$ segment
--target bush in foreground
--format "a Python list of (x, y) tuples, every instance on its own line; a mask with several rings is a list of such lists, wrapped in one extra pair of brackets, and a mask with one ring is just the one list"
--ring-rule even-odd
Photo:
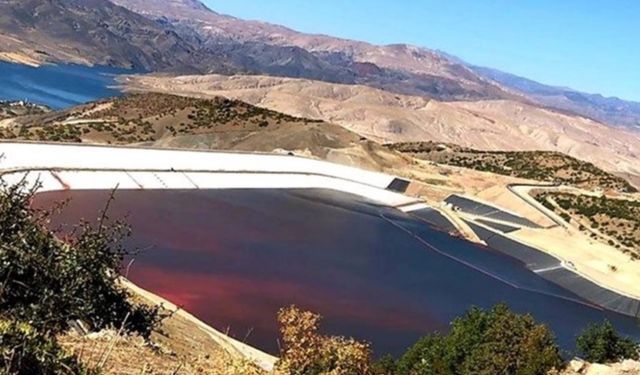
[(158, 309), (133, 304), (129, 299), (130, 295), (118, 282), (122, 260), (128, 253), (121, 242), (129, 234), (129, 228), (120, 222), (107, 226), (108, 217), (103, 213), (95, 229), (87, 223), (80, 224), (63, 242), (45, 227), (51, 213), (34, 210), (30, 205), (35, 189), (27, 189), (23, 183), (11, 187), (0, 183), (0, 277), (2, 281), (0, 295), (0, 310), (4, 316), (19, 321), (26, 321), (41, 332), (55, 334), (67, 329), (69, 321), (82, 320), (96, 330), (113, 326), (148, 337), (158, 322)]
[(601, 324), (594, 324), (588, 327), (577, 339), (577, 347), (581, 355), (588, 361), (592, 362), (605, 363), (616, 362), (625, 359), (640, 359), (640, 349), (639, 344), (628, 338), (621, 337), (610, 322), (606, 321)]
[(118, 328), (122, 332), (137, 333), (147, 339), (160, 321), (159, 308), (131, 303), (130, 294), (119, 282), (119, 272), (123, 260), (129, 253), (122, 245), (122, 241), (129, 233), (129, 227), (117, 221), (111, 224), (104, 210), (95, 228), (87, 223), (81, 223), (62, 240), (46, 228), (51, 212), (32, 209), (31, 204), (36, 188), (28, 189), (24, 183), (8, 186), (0, 180), (0, 352), (3, 362), (0, 374), (61, 374), (80, 375), (97, 373), (81, 366), (75, 357), (67, 354), (61, 349), (56, 340), (57, 335), (68, 329), (71, 322), (79, 320), (96, 330), (113, 327)]
[(66, 354), (54, 340), (42, 334), (29, 324), (16, 322), (10, 320), (0, 319), (0, 353), (2, 360), (0, 374), (12, 375), (33, 374), (51, 375), (58, 374), (85, 375), (98, 374), (82, 367), (74, 357)]
[(434, 334), (425, 337), (408, 350), (398, 363), (398, 373), (406, 375), (483, 375), (505, 374), (528, 375), (546, 375), (549, 371), (562, 365), (559, 349), (552, 333), (546, 326), (536, 323), (530, 315), (520, 315), (510, 311), (506, 305), (500, 304), (488, 311), (474, 308), (453, 322), (451, 332), (447, 335)]

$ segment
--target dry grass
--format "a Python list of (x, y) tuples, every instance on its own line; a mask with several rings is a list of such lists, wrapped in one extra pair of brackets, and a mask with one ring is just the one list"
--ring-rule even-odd
[(115, 330), (108, 330), (83, 336), (73, 333), (67, 334), (59, 338), (61, 345), (68, 351), (77, 355), (82, 363), (90, 369), (99, 369), (105, 374), (121, 375), (146, 374), (198, 374), (261, 375), (263, 371), (247, 361), (233, 357), (218, 346), (198, 328), (179, 318), (169, 322), (163, 325), (164, 334), (157, 334), (150, 343), (137, 336), (122, 336)]
[[(158, 330), (152, 334), (150, 342), (140, 337), (123, 335), (115, 329), (82, 335), (72, 332), (59, 337), (60, 344), (68, 351), (77, 355), (82, 363), (90, 369), (100, 369), (104, 374), (113, 375), (146, 374), (176, 374), (189, 375), (196, 374), (207, 375), (211, 374), (240, 375), (264, 375), (264, 371), (246, 360), (230, 354), (222, 347), (206, 332), (195, 323), (179, 314), (170, 314), (161, 324)], [(151, 304), (156, 303), (138, 295), (133, 295), (135, 302)]]

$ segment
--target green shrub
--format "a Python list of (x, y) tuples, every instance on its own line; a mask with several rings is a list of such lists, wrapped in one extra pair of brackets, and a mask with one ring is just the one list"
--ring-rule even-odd
[(577, 347), (581, 355), (588, 361), (602, 363), (614, 362), (625, 359), (639, 359), (640, 357), (638, 344), (628, 338), (621, 337), (609, 321), (605, 321), (600, 324), (594, 324), (588, 327), (577, 339)]
[(3, 285), (0, 294), (0, 309), (4, 316), (20, 321), (26, 321), (42, 332), (57, 333), (66, 329), (70, 321), (78, 319), (88, 323), (94, 330), (113, 326), (148, 337), (159, 321), (158, 307), (154, 308), (133, 304), (130, 300), (129, 292), (118, 284), (120, 266), (128, 252), (122, 245), (122, 239), (129, 234), (129, 227), (119, 221), (108, 225), (108, 217), (104, 213), (96, 229), (85, 223), (78, 225), (70, 236), (61, 241), (45, 228), (50, 213), (33, 210), (30, 205), (35, 189), (27, 189), (24, 184), (10, 186), (0, 183), (0, 279)]
[(397, 364), (395, 359), (392, 355), (388, 354), (383, 356), (371, 365), (371, 373), (374, 375), (395, 375), (397, 372)]
[(0, 319), (0, 354), (2, 358), (2, 363), (0, 369), (0, 374), (7, 375), (29, 375), (33, 374), (52, 375), (56, 374), (83, 375), (94, 374), (98, 373), (83, 368), (74, 356), (66, 354), (54, 340), (40, 333), (31, 325), (4, 319)]
[(447, 346), (447, 337), (437, 334), (432, 334), (422, 338), (415, 344), (402, 356), (398, 362), (397, 367), (398, 374), (409, 375), (436, 375), (453, 374), (453, 368)]
[(485, 375), (504, 374), (531, 375), (546, 375), (551, 369), (560, 367), (562, 363), (558, 347), (555, 343), (553, 334), (546, 326), (536, 323), (530, 315), (521, 315), (514, 313), (504, 304), (498, 304), (488, 312), (474, 307), (462, 317), (455, 320), (452, 324), (451, 332), (445, 336), (437, 334), (426, 336), (407, 351), (398, 363), (398, 373), (406, 375)]

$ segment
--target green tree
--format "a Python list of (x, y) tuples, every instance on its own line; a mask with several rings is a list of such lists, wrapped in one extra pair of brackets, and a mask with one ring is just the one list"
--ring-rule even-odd
[(522, 315), (511, 312), (505, 304), (498, 304), (489, 311), (473, 308), (452, 323), (451, 332), (447, 335), (429, 335), (422, 339), (406, 352), (398, 364), (399, 373), (405, 375), (547, 375), (550, 369), (561, 367), (562, 361), (553, 334), (546, 326), (539, 324), (529, 315)]
[(577, 347), (581, 355), (587, 360), (593, 362), (602, 363), (615, 362), (624, 359), (640, 359), (639, 344), (628, 338), (621, 337), (609, 321), (605, 321), (600, 324), (593, 324), (583, 331), (577, 340)]
[(422, 338), (408, 350), (398, 361), (397, 370), (399, 374), (408, 375), (454, 375), (450, 353), (447, 352), (447, 337), (437, 334), (432, 334)]
[(392, 355), (388, 354), (383, 356), (372, 364), (371, 371), (373, 375), (395, 375), (397, 372), (397, 364), (395, 359)]

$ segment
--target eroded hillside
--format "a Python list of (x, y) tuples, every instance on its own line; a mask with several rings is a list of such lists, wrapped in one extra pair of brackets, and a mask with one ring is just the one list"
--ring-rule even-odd
[(415, 96), (399, 95), (363, 86), (330, 84), (316, 81), (258, 76), (231, 76), (208, 75), (172, 77), (150, 76), (128, 76), (121, 81), (126, 89), (137, 91), (153, 91), (203, 97), (225, 96), (295, 116), (318, 119), (337, 124), (375, 141), (393, 143), (431, 140), (484, 150), (505, 151), (557, 151), (591, 163), (609, 172), (626, 176), (635, 184), (640, 184), (640, 133), (621, 130), (584, 118), (564, 114), (509, 100), (496, 100), (469, 102), (442, 102)]

